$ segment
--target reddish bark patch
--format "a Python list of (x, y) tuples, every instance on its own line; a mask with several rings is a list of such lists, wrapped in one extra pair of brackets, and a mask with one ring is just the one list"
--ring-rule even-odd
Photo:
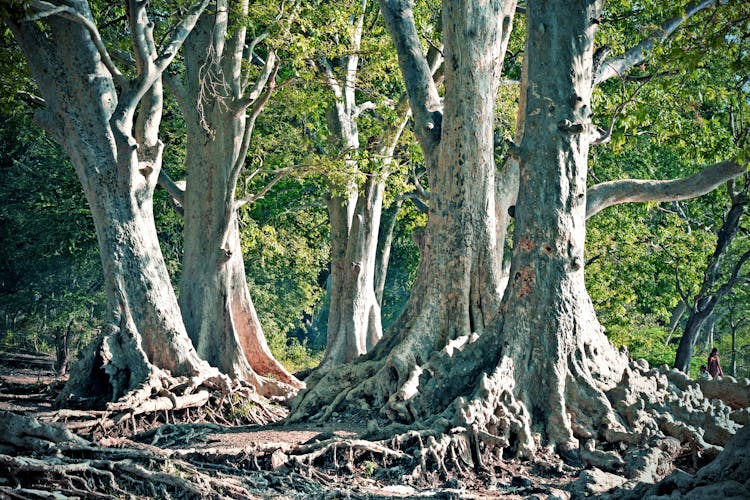
[(536, 248), (536, 242), (535, 244), (532, 240), (526, 239), (524, 238), (519, 241), (519, 248), (525, 251), (529, 252)]
[(535, 275), (531, 266), (525, 266), (517, 272), (514, 278), (515, 287), (517, 291), (516, 294), (516, 298), (520, 299), (530, 294), (534, 290)]

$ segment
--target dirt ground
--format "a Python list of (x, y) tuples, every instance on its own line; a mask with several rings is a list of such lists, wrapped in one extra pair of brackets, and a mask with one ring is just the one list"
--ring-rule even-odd
[[(551, 457), (541, 457), (534, 463), (507, 460), (489, 470), (469, 476), (456, 477), (451, 474), (434, 473), (429, 478), (415, 477), (413, 463), (390, 463), (383, 468), (384, 458), (373, 454), (370, 459), (360, 453), (357, 460), (352, 459), (356, 444), (365, 429), (356, 422), (342, 422), (326, 425), (286, 425), (282, 422), (268, 426), (246, 426), (230, 427), (213, 423), (155, 423), (150, 429), (131, 435), (121, 433), (105, 436), (82, 435), (96, 446), (111, 449), (130, 448), (158, 452), (158, 456), (167, 456), (211, 475), (241, 484), (254, 498), (474, 498), (570, 498), (569, 487), (583, 469), (565, 465)], [(32, 353), (16, 352), (0, 354), (0, 409), (18, 414), (37, 417), (43, 422), (50, 420), (55, 396), (66, 380), (54, 376), (52, 357)], [(340, 452), (335, 449), (306, 466), (287, 459), (306, 446), (329, 441), (338, 437), (343, 444)], [(344, 443), (355, 443), (347, 448)], [(0, 490), (0, 498), (6, 497)]]

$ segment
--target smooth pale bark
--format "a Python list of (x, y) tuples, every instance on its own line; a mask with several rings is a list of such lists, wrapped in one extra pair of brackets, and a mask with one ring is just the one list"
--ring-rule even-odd
[[(372, 176), (366, 183), (364, 193), (357, 200), (350, 229), (344, 240), (347, 248), (339, 258), (332, 259), (331, 268), (331, 304), (328, 323), (328, 343), (324, 365), (348, 362), (370, 350), (382, 337), (380, 307), (375, 295), (374, 280), (376, 247), (385, 184)], [(332, 225), (342, 225), (332, 217), (331, 221)], [(329, 213), (334, 214), (336, 209), (332, 207)]]
[[(383, 336), (380, 303), (375, 292), (377, 248), (385, 188), (394, 150), (408, 119), (406, 102), (397, 105), (397, 118), (383, 133), (378, 142), (380, 146), (371, 152), (381, 167), (378, 172), (368, 172), (363, 188), (357, 189), (355, 175), (361, 171), (355, 160), (349, 159), (344, 163), (350, 176), (345, 187), (330, 185), (331, 193), (344, 192), (331, 195), (327, 201), (329, 212), (331, 251), (331, 261), (326, 354), (321, 366), (328, 367), (349, 362), (371, 350)], [(324, 59), (319, 62), (319, 67), (334, 98), (334, 102), (327, 114), (328, 129), (342, 151), (359, 151), (360, 145), (357, 119), (366, 105), (358, 105), (355, 93), (366, 0), (360, 3), (360, 12), (355, 19), (349, 53), (342, 61), (346, 68), (345, 77), (340, 80), (336, 78), (330, 62)]]
[(618, 180), (601, 183), (589, 188), (587, 194), (586, 217), (591, 217), (607, 207), (622, 203), (678, 201), (698, 197), (710, 192), (729, 180), (737, 177), (747, 171), (747, 166), (742, 164), (735, 160), (728, 160), (708, 167), (690, 177), (668, 180), (644, 180), (632, 179)]
[[(174, 81), (172, 86), (178, 97), (187, 127), (186, 182), (182, 205), (184, 212), (184, 253), (180, 289), (180, 305), (186, 328), (201, 357), (230, 376), (251, 383), (261, 395), (286, 396), (303, 385), (272, 356), (248, 289), (236, 212), (243, 200), (235, 199), (236, 186), (244, 161), (255, 118), (260, 111), (266, 97), (261, 92), (272, 76), (273, 54), (254, 85), (247, 85), (242, 68), (246, 29), (237, 24), (237, 16), (225, 2), (218, 1), (215, 14), (203, 16), (186, 42), (185, 51), (185, 76), (183, 81)], [(240, 2), (239, 11), (247, 13), (247, 2)]]
[[(37, 120), (67, 151), (85, 192), (95, 225), (104, 272), (105, 287), (110, 313), (108, 325), (97, 344), (98, 348), (74, 368), (62, 398), (77, 401), (113, 400), (138, 387), (161, 370), (168, 370), (172, 375), (201, 376), (215, 374), (197, 355), (186, 333), (159, 245), (153, 217), (152, 196), (161, 165), (162, 146), (156, 137), (161, 116), (161, 95), (160, 74), (174, 53), (164, 59), (157, 56), (146, 17), (145, 5), (132, 3), (130, 19), (140, 76), (131, 81), (118, 72), (106, 55), (95, 31), (87, 2), (71, 1), (61, 15), (45, 15), (41, 22), (45, 29), (30, 21), (9, 21), (46, 103)], [(179, 48), (180, 30), (189, 30), (205, 4), (190, 13), (194, 16), (177, 31), (173, 52)], [(135, 109), (140, 104), (140, 115), (134, 124)], [(118, 94), (115, 81), (121, 86)]]

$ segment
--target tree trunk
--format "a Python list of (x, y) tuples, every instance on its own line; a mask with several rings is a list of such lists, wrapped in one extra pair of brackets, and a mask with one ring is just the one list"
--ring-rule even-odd
[(345, 220), (339, 197), (334, 197), (329, 202), (329, 211), (331, 223), (331, 243), (332, 249), (330, 307), (328, 325), (327, 348), (323, 366), (349, 362), (370, 350), (382, 337), (380, 306), (375, 295), (374, 283), (376, 250), (385, 183), (379, 177), (369, 176), (362, 195), (358, 196), (349, 230), (344, 235)]
[[(674, 367), (687, 373), (689, 369), (694, 347), (703, 325), (712, 314), (720, 301), (732, 288), (731, 280), (721, 286), (717, 286), (721, 278), (721, 264), (729, 248), (737, 233), (747, 202), (744, 196), (735, 197), (730, 195), (732, 204), (718, 233), (716, 247), (710, 259), (706, 268), (700, 290), (694, 299), (690, 314), (677, 350)], [(735, 272), (735, 280), (739, 267)]]
[[(219, 9), (215, 16), (204, 16), (186, 42), (186, 83), (176, 88), (187, 127), (188, 142), (186, 160), (187, 180), (184, 197), (184, 252), (180, 291), (180, 305), (187, 330), (201, 357), (230, 376), (251, 383), (262, 395), (285, 396), (303, 385), (271, 355), (248, 289), (237, 218), (236, 185), (259, 106), (255, 108), (250, 118), (237, 102), (249, 98), (241, 92), (245, 89), (225, 75), (241, 80), (242, 49), (245, 44), (245, 29), (234, 25), (237, 20), (233, 17), (227, 22), (227, 12)], [(222, 79), (223, 84), (219, 85), (213, 79)], [(221, 69), (234, 66), (237, 71)], [(234, 26), (230, 36), (229, 26)]]
[[(425, 155), (431, 189), (427, 232), (424, 237), (417, 279), (403, 313), (358, 369), (367, 380), (348, 389), (338, 399), (357, 401), (362, 397), (371, 405), (394, 419), (410, 420), (414, 417), (400, 404), (408, 395), (404, 388), (419, 374), (432, 353), (443, 348), (449, 341), (481, 330), (497, 316), (501, 297), (500, 283), (502, 246), (497, 244), (494, 145), (493, 138), (495, 99), (505, 45), (508, 39), (515, 3), (500, 5), (444, 5), (445, 55), (445, 119), (437, 109), (439, 101), (426, 57), (422, 55), (408, 2), (381, 2), (385, 20), (396, 44), (407, 87), (420, 85), (409, 79), (411, 70), (417, 71), (424, 87), (409, 90), (416, 130)], [(311, 380), (322, 392), (307, 393), (295, 402), (298, 417), (313, 413), (328, 404), (325, 393), (342, 378), (351, 380), (352, 369), (317, 374), (326, 380)], [(459, 54), (465, 50), (473, 56), (465, 61)], [(456, 46), (447, 42), (452, 36), (461, 39)]]
[(379, 232), (375, 277), (375, 293), (378, 304), (382, 307), (383, 295), (387, 276), (387, 272), (389, 264), (390, 254), (392, 247), (393, 235), (401, 206), (403, 202), (401, 199), (397, 199), (392, 204), (387, 211), (384, 219), (381, 224), (382, 228)]
[(704, 330), (705, 341), (704, 344), (706, 350), (710, 351), (714, 344), (715, 332), (715, 326), (718, 319), (717, 314), (712, 314), (707, 320), (703, 330)]
[[(45, 101), (37, 119), (65, 149), (72, 161), (90, 204), (104, 270), (105, 287), (110, 313), (109, 324), (89, 355), (76, 366), (62, 396), (63, 401), (78, 400), (85, 404), (115, 399), (147, 382), (150, 377), (167, 369), (172, 375), (206, 376), (215, 374), (198, 357), (186, 333), (158, 242), (153, 216), (152, 195), (161, 164), (161, 145), (155, 135), (161, 115), (161, 87), (155, 73), (144, 78), (156, 78), (151, 87), (141, 79), (126, 83), (121, 96), (117, 95), (111, 72), (106, 68), (89, 32), (82, 24), (53, 15), (45, 18), (43, 31), (35, 22), (10, 23)], [(138, 126), (145, 136), (133, 137), (133, 115), (139, 100), (138, 89), (150, 88), (142, 103)], [(68, 4), (75, 14), (92, 21), (87, 2), (75, 1)], [(143, 29), (144, 6), (136, 6), (134, 13), (134, 30)], [(144, 66), (154, 62), (146, 59)]]
[[(584, 284), (584, 251), (586, 207), (586, 182), (589, 141), (588, 128), (591, 104), (593, 40), (601, 5), (598, 1), (565, 2), (555, 1), (530, 5), (527, 11), (527, 34), (526, 84), (522, 90), (526, 122), (520, 148), (520, 187), (515, 211), (516, 223), (510, 279), (503, 306), (506, 312), (502, 336), (516, 384), (514, 392), (550, 444), (563, 451), (576, 448), (584, 426), (569, 411), (580, 403), (575, 396), (580, 394), (603, 403), (600, 408), (591, 401), (588, 418), (597, 426), (611, 408), (601, 392), (605, 383), (611, 383), (614, 378), (596, 376), (619, 367), (597, 367), (592, 357), (598, 355), (617, 360), (597, 321)], [(578, 14), (566, 15), (571, 9)]]

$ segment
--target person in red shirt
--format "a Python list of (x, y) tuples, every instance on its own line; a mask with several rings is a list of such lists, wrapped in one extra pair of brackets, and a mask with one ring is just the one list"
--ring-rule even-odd
[(707, 364), (709, 374), (713, 377), (723, 377), (723, 372), (720, 364), (720, 360), (718, 354), (718, 349), (714, 347), (709, 355)]

